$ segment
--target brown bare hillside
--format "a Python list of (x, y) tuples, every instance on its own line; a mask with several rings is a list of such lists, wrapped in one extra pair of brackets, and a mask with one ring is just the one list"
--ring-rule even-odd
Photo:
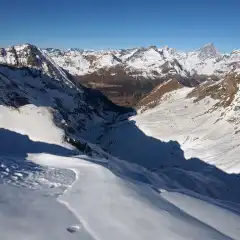
[(138, 102), (150, 92), (155, 86), (164, 81), (164, 79), (151, 79), (137, 78), (133, 76), (129, 75), (121, 68), (116, 67), (113, 69), (107, 70), (105, 69), (101, 71), (95, 72), (94, 73), (82, 76), (75, 76), (75, 79), (85, 86), (88, 87), (100, 90), (103, 93), (111, 100), (115, 103), (122, 106), (136, 106)]
[(142, 108), (142, 111), (144, 111), (150, 108), (152, 108), (156, 106), (159, 102), (160, 101), (162, 96), (167, 93), (178, 89), (183, 87), (183, 85), (176, 79), (170, 79), (168, 81), (158, 85), (144, 98), (137, 104), (138, 108)]
[(239, 87), (238, 84), (240, 84), (240, 75), (234, 74), (228, 74), (223, 80), (216, 82), (207, 82), (196, 87), (193, 91), (189, 93), (187, 97), (191, 98), (195, 97), (194, 101), (196, 102), (208, 96), (214, 99), (220, 101), (216, 104), (216, 108), (217, 106), (221, 106), (226, 107), (230, 105), (234, 99), (235, 95), (238, 91)]
[[(169, 92), (170, 88), (174, 90), (181, 85), (189, 87), (195, 87), (206, 80), (211, 81), (211, 80), (216, 81), (218, 77), (212, 76), (199, 75), (195, 74), (194, 76), (182, 77), (180, 75), (176, 75), (171, 74), (171, 69), (166, 69), (166, 75), (161, 77), (157, 77), (153, 71), (153, 78), (148, 78), (143, 76), (138, 70), (134, 70), (130, 69), (127, 66), (117, 65), (110, 68), (102, 68), (90, 74), (87, 74), (83, 76), (74, 76), (75, 80), (79, 82), (83, 85), (87, 87), (99, 90), (105, 95), (112, 101), (117, 104), (123, 106), (138, 107), (141, 105), (148, 104), (150, 108), (149, 103), (154, 101), (154, 98), (157, 101), (161, 95), (165, 92)], [(168, 81), (170, 79), (174, 79), (174, 81), (169, 83), (154, 93), (153, 89), (161, 84)]]

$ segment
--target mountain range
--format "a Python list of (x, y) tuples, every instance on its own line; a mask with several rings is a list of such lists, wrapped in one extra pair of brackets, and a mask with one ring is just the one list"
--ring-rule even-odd
[(147, 77), (153, 79), (166, 76), (166, 74), (179, 75), (183, 77), (188, 77), (196, 74), (201, 75), (212, 75), (221, 76), (227, 72), (232, 71), (239, 71), (240, 65), (239, 67), (240, 50), (236, 50), (228, 54), (220, 54), (212, 43), (206, 45), (195, 51), (189, 52), (180, 52), (172, 48), (167, 47), (159, 48), (155, 46), (151, 46), (147, 48), (140, 48), (117, 50), (88, 51), (73, 49), (66, 50), (54, 49), (45, 49), (44, 51), (59, 65), (67, 70), (73, 75), (84, 75), (105, 69), (112, 69), (114, 74), (114, 68), (122, 68), (128, 75), (138, 77)]
[(189, 52), (181, 52), (169, 47), (158, 48), (154, 45), (147, 48), (139, 48), (119, 50), (95, 51), (88, 51), (72, 49), (64, 51), (57, 49), (45, 49), (44, 51), (60, 66), (66, 70), (83, 84), (92, 88), (99, 89), (113, 101), (117, 104), (135, 106), (137, 102), (159, 84), (173, 77), (187, 86), (195, 86), (202, 82), (210, 79), (219, 80), (228, 73), (240, 72), (240, 50), (236, 50), (228, 54), (222, 54), (217, 51), (213, 44), (208, 44), (195, 51)]
[[(51, 48), (41, 49), (42, 53), (48, 56), (54, 64), (63, 69), (84, 86), (97, 89), (101, 91), (110, 99), (117, 104), (125, 106), (137, 106), (139, 100), (143, 98), (159, 84), (171, 78), (173, 78), (187, 86), (195, 86), (207, 80), (218, 80), (230, 73), (238, 73), (240, 68), (240, 50), (233, 51), (229, 54), (222, 54), (217, 51), (213, 44), (208, 44), (195, 51), (189, 52), (180, 52), (172, 48), (167, 47), (159, 48), (155, 46), (151, 46), (147, 48), (139, 48), (119, 50), (103, 50), (99, 51), (75, 49), (63, 50)], [(31, 66), (38, 65), (38, 58), (34, 59), (35, 53), (32, 51), (25, 53), (20, 53), (21, 46), (15, 46), (8, 48), (2, 48), (0, 52), (0, 62), (14, 65), (23, 64)], [(28, 53), (32, 56), (27, 58)]]

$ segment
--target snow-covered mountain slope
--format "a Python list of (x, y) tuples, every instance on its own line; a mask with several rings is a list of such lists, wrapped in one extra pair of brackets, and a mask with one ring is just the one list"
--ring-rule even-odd
[[(16, 132), (20, 134), (29, 136), (30, 139), (34, 141), (38, 141), (47, 143), (54, 144), (68, 148), (72, 149), (71, 145), (64, 142), (64, 133), (63, 129), (57, 128), (54, 124), (53, 115), (51, 110), (52, 109), (40, 106), (36, 106), (32, 104), (27, 104), (17, 109), (11, 108), (0, 104), (0, 125), (2, 129), (7, 129), (11, 131)], [(3, 153), (4, 149), (8, 149), (10, 148), (5, 148), (5, 144), (9, 144), (9, 145), (13, 144), (13, 139), (10, 140), (12, 141), (1, 144), (1, 153)], [(10, 150), (13, 151), (18, 150), (15, 148)], [(46, 131), (47, 129), (51, 129), (51, 131)], [(42, 127), (36, 127), (40, 125)]]
[(233, 51), (231, 54), (222, 54), (217, 51), (213, 44), (207, 44), (198, 50), (190, 52), (180, 52), (168, 47), (158, 48), (154, 46), (147, 48), (141, 48), (121, 50), (94, 51), (74, 50), (62, 51), (64, 50), (43, 50), (61, 66), (74, 75), (83, 75), (95, 72), (101, 69), (108, 69), (117, 65), (123, 69), (129, 75), (137, 77), (156, 78), (163, 77), (167, 75), (178, 75), (182, 77), (188, 77), (196, 75), (212, 75), (221, 76), (232, 71), (233, 72), (240, 72), (240, 55), (238, 50)]
[(69, 50), (65, 51), (61, 50), (42, 50), (47, 54), (57, 63), (62, 67), (74, 75), (83, 75), (93, 73), (101, 70), (107, 69), (105, 70), (113, 69), (113, 73), (116, 66), (124, 70), (128, 75), (138, 77), (140, 76), (153, 78), (156, 77), (164, 77), (167, 73), (175, 75), (178, 74), (185, 77), (187, 73), (177, 61), (173, 56), (169, 56), (169, 53), (165, 51), (160, 51), (155, 47), (153, 46), (148, 48), (131, 49), (123, 50), (114, 50), (90, 52), (88, 51)]
[[(238, 88), (239, 81), (237, 77), (225, 79), (216, 83), (200, 85), (193, 90), (180, 85), (178, 81), (170, 81), (155, 89), (161, 105), (129, 119), (127, 117), (133, 114), (132, 110), (116, 106), (100, 93), (84, 87), (77, 83), (43, 51), (31, 45), (24, 45), (5, 50), (0, 63), (0, 227), (0, 238), (7, 239), (57, 240), (74, 239), (93, 240), (124, 239), (129, 240), (166, 239), (239, 239), (240, 205), (239, 175), (226, 173), (239, 172), (237, 137), (238, 133), (238, 105), (239, 101)], [(137, 52), (129, 51), (129, 59)], [(169, 83), (172, 91), (166, 91)], [(118, 56), (114, 61), (119, 61), (121, 52)], [(194, 141), (200, 141), (192, 148)], [(222, 171), (210, 164), (218, 166)], [(200, 136), (195, 140), (195, 134)], [(109, 63), (108, 56), (105, 61)], [(186, 117), (187, 113), (191, 118)]]
[(146, 49), (142, 48), (137, 51), (130, 57), (126, 60), (126, 63), (130, 71), (139, 70), (143, 72), (142, 74), (146, 76), (164, 77), (166, 75), (179, 75), (185, 78), (188, 74), (188, 72), (184, 70), (184, 68), (179, 64), (177, 60), (167, 54), (166, 53), (165, 49), (162, 51), (153, 46)]
[[(0, 227), (1, 231), (0, 236), (6, 239), (45, 239), (49, 240), (80, 239), (86, 240), (93, 239), (134, 239), (139, 240), (158, 239), (160, 235), (162, 239), (217, 239), (239, 239), (239, 223), (240, 219), (239, 208), (237, 204), (206, 198), (201, 195), (195, 195), (179, 185), (178, 181), (184, 176), (174, 175), (175, 182), (168, 178), (171, 171), (159, 174), (112, 157), (108, 159), (94, 158), (83, 156), (68, 157), (43, 153), (28, 154), (27, 161), (20, 156), (10, 157), (1, 157), (0, 186), (1, 191), (0, 202)], [(187, 182), (191, 181), (187, 176), (191, 176), (192, 187), (199, 183), (198, 174), (188, 171), (185, 176)], [(217, 184), (213, 180), (212, 189)], [(76, 175), (73, 180), (73, 170)]]
[(67, 50), (51, 49), (44, 49), (43, 52), (50, 56), (58, 65), (67, 70), (70, 74), (75, 75), (83, 75), (91, 73), (99, 69), (112, 67), (116, 65), (121, 63), (121, 59), (116, 56), (118, 52), (112, 51), (88, 51), (72, 49)]
[(199, 50), (187, 53), (179, 53), (178, 52), (176, 57), (180, 63), (181, 64), (185, 67), (185, 69), (189, 71), (191, 75), (197, 74), (201, 75), (211, 75), (222, 76), (227, 73), (232, 72), (239, 72), (240, 70), (239, 66), (240, 62), (240, 56), (238, 51), (234, 51), (230, 54), (219, 54), (213, 44), (208, 44), (199, 49)]
[[(26, 108), (20, 107), (30, 104), (35, 105), (29, 108), (29, 119), (25, 118), (26, 121), (32, 122), (36, 115), (30, 116), (36, 111), (35, 107), (39, 109), (41, 115), (46, 115), (45, 112), (50, 112), (55, 125), (56, 125), (64, 131), (66, 140), (82, 138), (86, 140), (96, 139), (104, 129), (106, 124), (112, 121), (123, 113), (131, 112), (131, 110), (117, 106), (110, 101), (98, 91), (86, 88), (74, 82), (69, 75), (38, 49), (31, 45), (24, 45), (20, 47), (14, 47), (13, 50), (5, 49), (5, 56), (1, 60), (4, 65), (0, 65), (0, 103), (6, 107), (12, 107), (17, 108), (16, 112), (21, 114), (28, 115), (28, 113), (25, 113)], [(12, 57), (12, 51), (14, 51), (14, 55)], [(31, 61), (28, 60), (31, 55)]]

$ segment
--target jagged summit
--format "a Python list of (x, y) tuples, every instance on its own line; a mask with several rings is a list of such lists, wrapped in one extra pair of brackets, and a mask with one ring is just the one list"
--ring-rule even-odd
[(201, 48), (215, 48), (214, 43), (210, 42), (211, 43), (208, 43), (202, 46)]
[(215, 47), (213, 43), (208, 43), (210, 44), (207, 44), (200, 48), (199, 50), (200, 54), (199, 52), (199, 57), (200, 59), (215, 58), (219, 56), (220, 55)]

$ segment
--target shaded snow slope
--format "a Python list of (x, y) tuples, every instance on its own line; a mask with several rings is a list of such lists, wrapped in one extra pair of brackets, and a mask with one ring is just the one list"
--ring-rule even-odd
[[(144, 161), (144, 156), (147, 156), (142, 149), (131, 151), (130, 149), (135, 146), (135, 141), (137, 141), (136, 148), (141, 144), (141, 139), (136, 137), (142, 131), (149, 136), (164, 141), (177, 141), (180, 145), (186, 158), (192, 158), (196, 157), (221, 169), (230, 173), (240, 173), (240, 160), (239, 155), (240, 151), (239, 138), (239, 126), (238, 116), (239, 94), (237, 93), (234, 100), (228, 107), (218, 106), (219, 100), (214, 100), (210, 97), (206, 97), (199, 101), (195, 101), (195, 98), (190, 98), (186, 96), (192, 92), (192, 88), (182, 88), (166, 94), (161, 98), (158, 106), (130, 119), (134, 122), (132, 124), (129, 122), (124, 123), (120, 126), (116, 125), (109, 131), (109, 135), (104, 139), (116, 139), (111, 142), (106, 141), (103, 145), (105, 148), (109, 147), (109, 152), (121, 154), (123, 159), (132, 158), (127, 155), (129, 150), (133, 154), (132, 159), (139, 159), (138, 157)], [(153, 144), (148, 144), (149, 150), (152, 156), (156, 154), (154, 146), (155, 141), (152, 140)], [(124, 155), (118, 147), (123, 145), (128, 149)], [(133, 134), (133, 138), (126, 138), (124, 133)], [(172, 159), (169, 155), (165, 161), (164, 159), (164, 164), (168, 163)], [(149, 166), (154, 161), (150, 160)], [(171, 150), (166, 150), (170, 154)], [(154, 163), (155, 167), (159, 167)], [(138, 132), (137, 128), (141, 129)]]
[(67, 227), (79, 222), (77, 218), (66, 208), (57, 202), (55, 198), (43, 196), (42, 193), (34, 192), (26, 188), (19, 188), (7, 185), (0, 185), (1, 196), (0, 200), (0, 235), (2, 239), (8, 240), (17, 239), (21, 240), (25, 239), (34, 240), (44, 240), (42, 239), (51, 240), (64, 240), (69, 239), (78, 240), (76, 239), (92, 240), (93, 238), (83, 229), (75, 234), (72, 234), (66, 231)]
[[(174, 173), (174, 169), (169, 169), (160, 173), (152, 172), (142, 167), (119, 160), (109, 156), (110, 160), (84, 156), (66, 157), (71, 153), (67, 148), (64, 153), (62, 147), (55, 149), (54, 145), (47, 143), (41, 143), (30, 140), (25, 136), (6, 130), (0, 136), (0, 141), (13, 137), (11, 142), (25, 153), (24, 157), (20, 151), (13, 158), (11, 150), (12, 146), (3, 144), (4, 148), (10, 150), (6, 152), (0, 151), (4, 156), (0, 156), (1, 162), (1, 189), (3, 193), (0, 206), (5, 209), (0, 214), (1, 229), (4, 230), (2, 236), (6, 239), (11, 239), (16, 236), (20, 239), (66, 239), (123, 239), (154, 239), (160, 237), (164, 239), (215, 239), (239, 239), (239, 204), (223, 201), (224, 196), (218, 200), (209, 199), (197, 200), (204, 195), (205, 187), (197, 175), (190, 171), (183, 171), (183, 175), (179, 177), (174, 174), (171, 179), (171, 172)], [(201, 186), (200, 190), (201, 195), (194, 196), (193, 192), (187, 190), (180, 182), (184, 175), (187, 182), (192, 181)], [(67, 232), (72, 225), (76, 225), (79, 230), (75, 233)], [(74, 180), (71, 172), (64, 169), (72, 169), (76, 175)], [(190, 186), (194, 192), (196, 188), (194, 184)], [(212, 189), (216, 183), (213, 176)], [(20, 122), (19, 126), (24, 127), (24, 122)], [(232, 222), (227, 227), (225, 221)], [(61, 204), (55, 203), (56, 197)], [(57, 131), (49, 127), (48, 131)], [(28, 147), (21, 147), (24, 142)], [(220, 186), (221, 192), (224, 193), (224, 189)], [(233, 199), (237, 203), (237, 198)]]
[(239, 155), (240, 151), (239, 136), (239, 92), (237, 85), (233, 87), (238, 83), (233, 81), (234, 84), (225, 84), (213, 83), (208, 86), (201, 85), (195, 89), (191, 88), (182, 87), (176, 90), (167, 91), (158, 98), (154, 108), (138, 114), (137, 116), (131, 117), (129, 121), (125, 121), (113, 124), (108, 128), (108, 132), (101, 138), (100, 145), (113, 155), (130, 162), (138, 164), (153, 171), (158, 175), (164, 175), (171, 187), (178, 189), (183, 189), (213, 198), (239, 203), (240, 195), (238, 187), (239, 182), (240, 162)]
[[(132, 239), (155, 239), (160, 236), (164, 239), (239, 239), (239, 214), (240, 208), (239, 204), (238, 177), (211, 170), (206, 166), (204, 173), (180, 164), (178, 169), (172, 165), (168, 168), (164, 167), (157, 172), (151, 171), (138, 165), (128, 163), (108, 155), (109, 159), (95, 158), (85, 156), (69, 157), (73, 152), (59, 145), (34, 141), (21, 134), (8, 130), (1, 130), (0, 135), (0, 141), (5, 140), (3, 147), (6, 151), (0, 150), (1, 168), (0, 174), (2, 195), (0, 207), (4, 208), (0, 215), (1, 229), (4, 230), (2, 236), (6, 239), (11, 239), (16, 236), (20, 239), (80, 239)], [(120, 142), (119, 148), (125, 154), (131, 156), (135, 155), (135, 162), (142, 164), (141, 154), (148, 162), (154, 159), (149, 147), (153, 148), (159, 156), (164, 156), (170, 161), (170, 156), (180, 161), (186, 161), (177, 143), (163, 143), (155, 139), (150, 140), (149, 146), (145, 145), (149, 139), (144, 133), (141, 137), (132, 135), (131, 128), (125, 129), (126, 124), (132, 125), (126, 121), (119, 123), (117, 127), (125, 136), (125, 142), (129, 144), (130, 139), (136, 147), (129, 150)], [(39, 125), (43, 124), (46, 131), (59, 134), (57, 138), (61, 139), (61, 131), (51, 127), (51, 118), (47, 114), (39, 118)], [(37, 131), (29, 130), (24, 120), (19, 122), (15, 129), (26, 129), (25, 132), (36, 139)], [(77, 232), (71, 234), (68, 230), (72, 225), (77, 226)], [(18, 151), (12, 156), (12, 145), (7, 143), (12, 143)], [(44, 141), (49, 141), (49, 138), (41, 139), (41, 133), (38, 138)], [(130, 136), (127, 142), (126, 131)], [(56, 203), (56, 198), (62, 204)], [(26, 110), (32, 106), (25, 106)], [(226, 221), (232, 224), (225, 225)], [(115, 141), (120, 141), (118, 136)], [(44, 121), (50, 121), (46, 125)], [(199, 163), (197, 169), (201, 169)], [(228, 192), (228, 188), (234, 191)], [(72, 171), (76, 172), (74, 177)], [(145, 151), (140, 151), (140, 147)], [(141, 155), (137, 155), (139, 150)], [(210, 170), (210, 175), (206, 173)], [(34, 116), (34, 108), (32, 114)]]

